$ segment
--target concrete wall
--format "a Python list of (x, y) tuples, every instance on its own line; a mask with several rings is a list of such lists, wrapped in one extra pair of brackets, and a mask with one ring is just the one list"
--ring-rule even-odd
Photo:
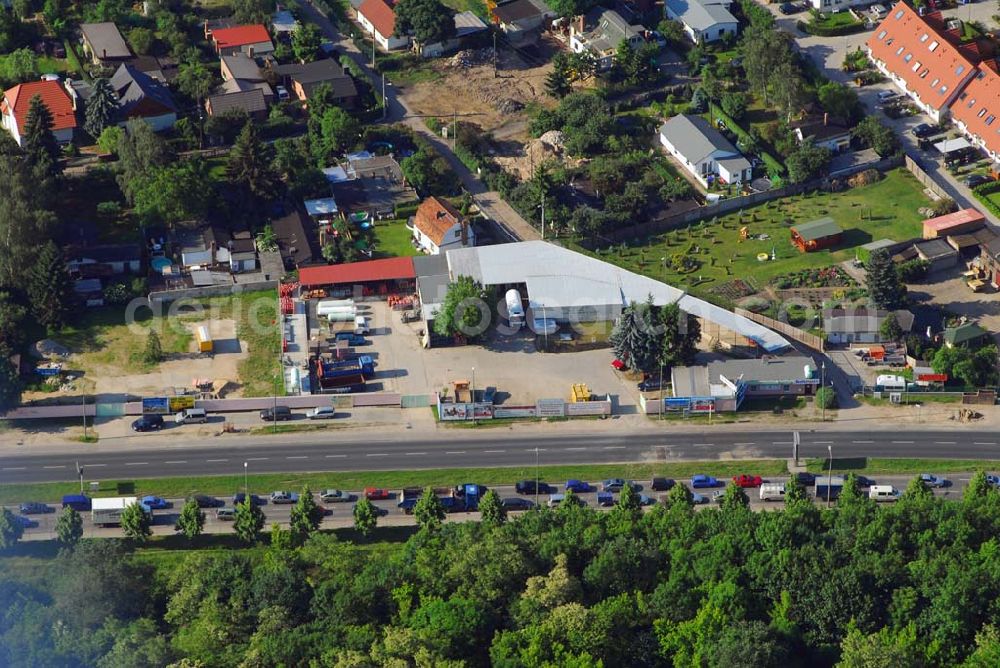
[(151, 292), (148, 297), (151, 302), (158, 302), (167, 303), (182, 299), (195, 299), (220, 296), (225, 296), (238, 293), (278, 289), (278, 280), (262, 281), (254, 282), (189, 288), (183, 289)]

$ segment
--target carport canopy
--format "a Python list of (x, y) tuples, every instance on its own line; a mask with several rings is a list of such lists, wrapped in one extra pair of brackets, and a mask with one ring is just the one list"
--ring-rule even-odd
[(934, 146), (940, 153), (945, 154), (973, 147), (968, 140), (964, 138), (955, 138), (935, 143)]

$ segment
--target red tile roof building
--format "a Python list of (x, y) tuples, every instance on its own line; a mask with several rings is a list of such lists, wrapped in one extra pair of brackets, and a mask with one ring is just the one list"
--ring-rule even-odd
[[(275, 51), (266, 27), (260, 24), (254, 24), (215, 29), (209, 33), (217, 53), (221, 55), (230, 55), (241, 51), (250, 55), (260, 55)], [(253, 54), (248, 52), (253, 49)]]
[(409, 39), (405, 37), (395, 37), (395, 15), (392, 5), (384, 0), (364, 0), (358, 8), (357, 13), (359, 23), (366, 31), (372, 34), (376, 42), (386, 51), (402, 48), (409, 44)]
[(412, 257), (394, 257), (382, 259), (334, 265), (304, 267), (299, 270), (299, 283), (304, 287), (339, 286), (397, 281), (413, 281), (416, 277)]
[(951, 115), (958, 128), (967, 135), (971, 142), (985, 149), (993, 160), (1000, 160), (1000, 102), (1000, 75), (988, 67), (981, 67), (959, 96), (951, 108)]
[(71, 99), (58, 80), (42, 80), (19, 84), (5, 91), (3, 99), (0, 103), (0, 111), (3, 128), (10, 132), (19, 145), (23, 145), (22, 135), (32, 98), (39, 96), (53, 117), (52, 129), (57, 140), (64, 143), (72, 140), (74, 129), (78, 126)]
[(901, 2), (894, 6), (866, 43), (870, 56), (880, 70), (892, 79), (895, 84), (906, 91), (928, 115), (938, 122), (947, 115), (947, 109), (957, 98), (967, 83), (976, 75), (979, 58), (976, 50), (957, 46), (957, 35), (947, 30), (940, 12), (930, 12), (922, 17), (912, 8)]
[(419, 206), (413, 218), (414, 238), (424, 251), (433, 254), (455, 247), (474, 245), (474, 234), (463, 215), (446, 200), (431, 196), (424, 200)]

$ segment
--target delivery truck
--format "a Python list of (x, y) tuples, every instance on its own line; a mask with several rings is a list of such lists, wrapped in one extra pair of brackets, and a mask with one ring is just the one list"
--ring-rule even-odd
[(814, 487), (814, 496), (817, 501), (836, 500), (842, 491), (845, 483), (844, 476), (817, 476)]
[(214, 347), (212, 338), (209, 332), (208, 327), (203, 325), (196, 328), (195, 335), (199, 353), (212, 353)]
[(139, 501), (137, 497), (113, 497), (109, 498), (96, 498), (92, 500), (91, 508), (93, 524), (100, 526), (112, 526), (121, 524), (121, 516), (124, 510), (128, 507), (135, 504), (139, 504), (146, 513), (151, 515), (151, 510)]

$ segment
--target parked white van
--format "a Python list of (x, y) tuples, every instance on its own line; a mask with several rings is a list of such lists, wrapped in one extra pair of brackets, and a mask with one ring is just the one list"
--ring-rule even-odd
[(786, 483), (763, 483), (759, 489), (759, 496), (760, 500), (765, 502), (776, 501), (784, 501), (786, 494)]
[(888, 485), (874, 485), (869, 488), (869, 498), (878, 502), (893, 502), (899, 499), (900, 493), (894, 486)]
[(370, 332), (366, 316), (355, 316), (355, 326), (354, 333), (358, 335), (368, 335)]
[(176, 424), (199, 423), (203, 423), (207, 422), (208, 418), (206, 411), (201, 408), (187, 408), (175, 414), (174, 419)]

